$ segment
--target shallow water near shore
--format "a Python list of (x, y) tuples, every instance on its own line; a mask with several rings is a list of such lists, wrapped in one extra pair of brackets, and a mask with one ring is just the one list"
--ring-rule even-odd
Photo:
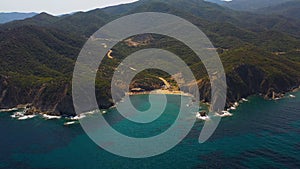
[[(250, 97), (248, 102), (244, 102), (235, 111), (231, 111), (232, 117), (223, 118), (219, 126), (214, 134), (208, 141), (203, 144), (198, 144), (198, 138), (204, 121), (197, 121), (189, 135), (178, 145), (169, 151), (161, 155), (144, 159), (132, 159), (120, 157), (109, 153), (99, 147), (91, 141), (81, 128), (80, 124), (75, 124), (67, 126), (62, 125), (66, 122), (64, 119), (45, 120), (38, 116), (32, 119), (23, 121), (19, 121), (10, 117), (10, 113), (0, 113), (0, 131), (1, 135), (0, 148), (0, 168), (21, 168), (25, 169), (38, 168), (50, 168), (55, 169), (70, 168), (74, 169), (85, 168), (163, 168), (269, 168), (300, 168), (300, 92), (294, 93), (296, 98), (286, 98), (275, 101), (269, 101), (256, 96)], [(157, 120), (140, 130), (141, 126), (132, 122), (125, 120), (113, 109), (109, 110), (104, 116), (115, 129), (131, 136), (139, 137), (156, 135), (168, 128), (174, 121), (178, 113), (179, 106), (170, 102), (167, 107), (163, 115)], [(141, 110), (149, 108), (146, 95), (137, 96), (131, 97), (132, 102)], [(175, 101), (179, 96), (169, 96)]]

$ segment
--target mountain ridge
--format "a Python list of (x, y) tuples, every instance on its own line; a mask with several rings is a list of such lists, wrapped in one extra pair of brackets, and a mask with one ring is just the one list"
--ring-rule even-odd
[(220, 5), (227, 7), (231, 9), (241, 11), (245, 11), (252, 12), (262, 8), (265, 8), (273, 6), (279, 5), (286, 2), (293, 1), (291, 0), (233, 0), (229, 1), (217, 0), (206, 0), (206, 1), (219, 4)]
[(22, 20), (28, 18), (30, 18), (38, 14), (39, 13), (33, 13), (35, 12), (27, 13), (15, 12), (12, 12), (8, 13), (0, 13), (0, 24), (2, 24), (17, 20)]
[(296, 20), (300, 20), (300, 1), (298, 0), (292, 0), (290, 1), (276, 5), (271, 6), (269, 7), (261, 8), (255, 11), (256, 12), (267, 15), (277, 15), (287, 17)]
[[(32, 18), (0, 25), (0, 59), (2, 64), (0, 68), (0, 108), (10, 108), (22, 104), (30, 103), (33, 110), (51, 114), (74, 115), (71, 92), (71, 84), (72, 72), (76, 57), (87, 38), (95, 31), (108, 22), (121, 16), (138, 12), (165, 12), (178, 15), (189, 20), (205, 32), (217, 48), (228, 75), (227, 79), (229, 84), (227, 106), (246, 96), (261, 93), (269, 98), (272, 92), (279, 93), (286, 92), (300, 85), (300, 66), (297, 57), (300, 40), (289, 31), (300, 32), (299, 27), (295, 26), (288, 30), (283, 31), (287, 24), (275, 29), (277, 22), (288, 22), (288, 19), (275, 17), (266, 17), (240, 12), (236, 12), (213, 4), (198, 0), (189, 1), (185, 5), (184, 0), (171, 1), (151, 0), (145, 0), (139, 2), (101, 9), (97, 9), (87, 12), (81, 12), (70, 15), (58, 17), (43, 13)], [(113, 48), (113, 60), (106, 57), (103, 61), (103, 67), (99, 68), (96, 81), (96, 90), (99, 108), (109, 108), (112, 104), (110, 93), (110, 82), (111, 74), (120, 61), (129, 54), (140, 49), (148, 47), (159, 47), (179, 54), (195, 73), (199, 81), (199, 90), (204, 101), (210, 101), (210, 83), (206, 76), (201, 75), (205, 70), (201, 62), (194, 59), (194, 55), (179, 43), (171, 39), (150, 34), (151, 43), (144, 46), (131, 47), (124, 41)], [(168, 75), (155, 71), (154, 73), (148, 72), (142, 72), (131, 87), (143, 87), (149, 90), (157, 88), (161, 83), (154, 78), (157, 73), (168, 80), (173, 81)], [(256, 19), (264, 21), (257, 30), (248, 25), (252, 22), (257, 25)], [(205, 17), (212, 14), (219, 16), (212, 20)], [(247, 76), (252, 74), (256, 80), (252, 82)], [(149, 84), (142, 82), (141, 77), (148, 79)], [(114, 11), (118, 11), (120, 6), (119, 14), (113, 15)], [(149, 36), (141, 36), (138, 41)], [(223, 18), (228, 16), (227, 20), (222, 22)], [(284, 69), (285, 75), (279, 72)], [(179, 8), (186, 5), (185, 10)], [(277, 65), (273, 68), (270, 64)], [(243, 21), (245, 17), (250, 19)], [(202, 12), (211, 10), (211, 12)]]

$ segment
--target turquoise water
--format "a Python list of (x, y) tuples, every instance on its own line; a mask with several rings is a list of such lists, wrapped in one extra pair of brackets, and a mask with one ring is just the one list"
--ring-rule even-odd
[[(39, 117), (30, 120), (20, 121), (11, 118), (9, 113), (0, 113), (0, 131), (1, 135), (0, 142), (0, 168), (20, 168), (25, 169), (38, 168), (67, 169), (65, 168), (75, 169), (86, 168), (90, 169), (97, 168), (128, 168), (132, 169), (139, 168), (239, 168), (300, 168), (300, 93), (298, 92), (295, 99), (287, 98), (276, 101), (268, 101), (258, 97), (251, 97), (248, 102), (241, 104), (236, 111), (231, 111), (235, 116), (222, 119), (221, 123), (212, 137), (205, 144), (198, 144), (198, 138), (204, 122), (198, 121), (189, 134), (179, 145), (164, 154), (158, 156), (145, 159), (130, 159), (117, 156), (109, 153), (103, 150), (90, 140), (88, 136), (84, 133), (79, 124), (64, 126), (64, 120), (44, 120)], [(104, 116), (114, 128), (121, 132), (134, 136), (140, 136), (145, 135), (150, 136), (161, 133), (172, 124), (177, 116), (178, 110), (178, 105), (174, 103), (170, 103), (162, 117), (158, 121), (148, 124), (147, 127), (142, 127), (127, 120), (122, 119), (118, 113), (114, 110), (110, 110)], [(135, 96), (130, 99), (141, 109), (147, 109), (148, 105), (146, 96)], [(169, 96), (174, 100), (179, 96)]]

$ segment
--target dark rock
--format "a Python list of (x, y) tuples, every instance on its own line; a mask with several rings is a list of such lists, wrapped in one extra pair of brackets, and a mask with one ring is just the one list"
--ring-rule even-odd
[(201, 117), (203, 117), (207, 116), (207, 112), (205, 111), (200, 111), (199, 113)]

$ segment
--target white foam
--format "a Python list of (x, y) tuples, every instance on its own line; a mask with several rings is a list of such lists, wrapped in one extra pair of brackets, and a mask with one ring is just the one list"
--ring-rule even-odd
[(69, 118), (72, 120), (78, 120), (82, 119), (86, 117), (86, 115), (82, 114)]
[(243, 98), (242, 97), (242, 101), (247, 102), (250, 100)]
[(23, 116), (18, 118), (18, 120), (25, 120), (34, 118), (36, 115), (26, 115), (28, 116)]
[(12, 118), (16, 118), (23, 117), (24, 116), (24, 112), (16, 112), (12, 115), (11, 116)]
[(216, 113), (215, 115), (221, 117), (230, 117), (234, 115), (227, 111), (222, 111), (221, 115), (220, 113)]
[(206, 115), (205, 116), (201, 116), (200, 112), (199, 114), (198, 112), (196, 115), (196, 118), (201, 120), (206, 121), (210, 119), (210, 117)]
[(288, 96), (291, 98), (296, 98), (296, 96), (291, 94)]
[(63, 124), (65, 125), (68, 126), (66, 125), (71, 125), (77, 123), (74, 121), (70, 121), (72, 122), (67, 122)]
[(43, 118), (48, 120), (57, 119), (61, 119), (61, 116), (53, 116), (45, 114), (43, 114)]
[(84, 113), (86, 115), (91, 115), (96, 113), (98, 111), (94, 110), (96, 111), (92, 111)]
[(0, 109), (0, 112), (8, 112), (17, 111), (19, 109), (17, 108), (13, 108), (11, 109)]

